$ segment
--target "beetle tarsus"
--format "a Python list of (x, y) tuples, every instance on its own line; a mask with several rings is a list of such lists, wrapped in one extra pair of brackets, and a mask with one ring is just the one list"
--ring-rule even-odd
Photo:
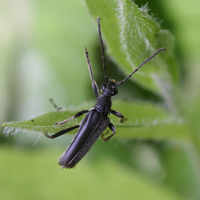
[(121, 123), (125, 123), (123, 122), (127, 121), (127, 118), (123, 118), (119, 119), (120, 124)]
[(105, 140), (104, 136), (108, 134), (109, 132), (107, 129), (106, 132), (101, 134), (101, 138), (104, 142)]
[(105, 138), (103, 137), (108, 134), (108, 131), (104, 134), (101, 135), (101, 139), (106, 142), (107, 141), (116, 133), (116, 130), (113, 124), (111, 123), (110, 122), (108, 126), (113, 133), (109, 136)]

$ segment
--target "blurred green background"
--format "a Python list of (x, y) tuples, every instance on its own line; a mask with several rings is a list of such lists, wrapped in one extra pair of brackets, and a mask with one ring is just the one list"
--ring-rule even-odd
[[(177, 141), (152, 141), (112, 139), (106, 143), (98, 141), (86, 157), (73, 170), (61, 170), (57, 163), (58, 158), (70, 143), (72, 136), (64, 136), (54, 141), (49, 141), (42, 135), (27, 133), (18, 133), (17, 135), (6, 137), (1, 133), (0, 138), (0, 199), (108, 199), (200, 199), (199, 155), (193, 145), (187, 142), (177, 143)], [(88, 48), (94, 72), (94, 76), (98, 83), (102, 83), (102, 68), (99, 41), (96, 26), (90, 17), (83, 1), (61, 0), (54, 1), (50, 0), (37, 1), (25, 0), (0, 0), (0, 91), (1, 95), (0, 102), (0, 120), (1, 124), (6, 121), (19, 121), (33, 118), (53, 108), (48, 99), (52, 97), (58, 105), (68, 108), (74, 108), (83, 103), (94, 99), (84, 53), (84, 45)], [(163, 29), (169, 29), (175, 37), (177, 59), (180, 65), (181, 77), (180, 85), (182, 98), (181, 106), (183, 115), (190, 123), (190, 131), (195, 133), (195, 142), (199, 145), (200, 96), (199, 87), (200, 82), (199, 78), (200, 74), (199, 66), (200, 60), (199, 54), (200, 38), (200, 15), (199, 10), (200, 2), (196, 0), (189, 1), (153, 0), (147, 3), (150, 11), (160, 21)], [(137, 0), (134, 2), (140, 6), (147, 4), (146, 0)], [(148, 97), (148, 92), (136, 85), (135, 86), (142, 93)], [(123, 91), (119, 94), (119, 98), (125, 95)], [(158, 101), (157, 96), (154, 101)]]

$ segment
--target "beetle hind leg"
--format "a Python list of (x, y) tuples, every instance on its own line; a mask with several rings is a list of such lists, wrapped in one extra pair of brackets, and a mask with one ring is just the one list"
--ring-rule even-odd
[(76, 125), (76, 126), (71, 127), (60, 131), (50, 136), (50, 135), (47, 134), (49, 133), (44, 133), (44, 135), (50, 139), (53, 139), (62, 135), (77, 128), (79, 128), (80, 125)]
[(111, 123), (110, 122), (108, 126), (109, 128), (113, 133), (109, 136), (105, 138), (104, 136), (107, 135), (109, 131), (108, 130), (105, 134), (101, 134), (101, 139), (106, 142), (107, 141), (116, 133), (116, 130), (113, 124)]

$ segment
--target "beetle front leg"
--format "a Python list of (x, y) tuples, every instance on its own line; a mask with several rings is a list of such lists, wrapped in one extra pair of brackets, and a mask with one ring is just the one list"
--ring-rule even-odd
[(86, 113), (90, 111), (88, 110), (85, 110), (81, 111), (76, 114), (72, 117), (63, 121), (59, 122), (60, 123), (55, 123), (55, 125), (60, 125), (65, 123), (75, 118), (77, 118)]
[(76, 125), (76, 126), (71, 127), (60, 131), (50, 136), (49, 137), (48, 133), (44, 133), (44, 135), (50, 139), (53, 139), (62, 135), (70, 131), (71, 131), (76, 128), (79, 128), (80, 125)]
[(125, 119), (123, 115), (117, 111), (111, 109), (111, 113), (120, 118), (122, 118), (118, 121), (121, 123), (122, 123), (128, 119)]
[(106, 142), (107, 141), (116, 133), (116, 130), (113, 124), (111, 123), (110, 122), (108, 126), (113, 133), (109, 136), (105, 138), (104, 137), (107, 133), (108, 135), (108, 130), (105, 134), (101, 134), (101, 139)]

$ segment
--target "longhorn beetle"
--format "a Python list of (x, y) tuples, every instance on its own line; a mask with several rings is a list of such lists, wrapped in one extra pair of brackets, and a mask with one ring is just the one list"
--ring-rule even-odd
[[(99, 37), (101, 46), (104, 74), (106, 82), (102, 86), (102, 94), (100, 97), (98, 87), (93, 77), (92, 67), (91, 66), (88, 51), (85, 46), (85, 54), (87, 63), (91, 78), (93, 91), (96, 97), (97, 101), (95, 106), (89, 110), (83, 110), (79, 112), (72, 117), (56, 124), (56, 125), (60, 125), (65, 123), (86, 113), (87, 113), (79, 125), (74, 126), (60, 131), (50, 136), (46, 132), (45, 134), (48, 138), (53, 139), (66, 133), (74, 129), (78, 128), (78, 131), (70, 145), (67, 149), (58, 160), (59, 164), (64, 168), (73, 168), (84, 156), (89, 150), (99, 137), (101, 135), (102, 140), (106, 141), (110, 139), (116, 132), (114, 125), (110, 122), (110, 118), (108, 117), (111, 113), (120, 118), (121, 122), (124, 120), (124, 116), (117, 111), (111, 109), (111, 97), (118, 93), (117, 87), (121, 85), (143, 66), (146, 63), (150, 60), (161, 51), (165, 50), (164, 48), (158, 49), (152, 56), (147, 59), (137, 68), (128, 76), (123, 80), (117, 83), (113, 80), (109, 80), (106, 70), (103, 41), (101, 35), (100, 23), (100, 19), (98, 16), (97, 20)], [(110, 136), (104, 137), (103, 131), (108, 127), (113, 132)]]

